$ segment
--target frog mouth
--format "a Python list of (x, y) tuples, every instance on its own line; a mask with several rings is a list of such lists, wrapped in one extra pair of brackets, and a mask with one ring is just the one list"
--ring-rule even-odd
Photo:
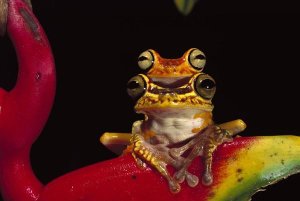
[(189, 93), (193, 91), (193, 87), (191, 86), (190, 81), (191, 77), (189, 75), (188, 77), (184, 77), (168, 78), (164, 78), (158, 79), (160, 78), (154, 78), (150, 80), (155, 84), (149, 88), (149, 92), (153, 94), (157, 94), (162, 95), (171, 94), (176, 95), (174, 94), (180, 95)]
[(178, 108), (176, 109), (197, 108), (206, 111), (211, 111), (213, 110), (213, 106), (211, 103), (203, 101), (203, 100), (196, 96), (180, 96), (172, 94), (167, 94), (163, 95), (159, 95), (155, 97), (149, 96), (142, 97), (137, 103), (135, 107), (136, 111), (143, 111), (148, 110), (159, 109)]
[(162, 88), (154, 87), (149, 89), (149, 92), (155, 94), (161, 94), (159, 95), (166, 94), (177, 94), (181, 95), (182, 94), (186, 94), (192, 92), (193, 90), (191, 86), (185, 86), (187, 87), (177, 88)]
[(182, 86), (183, 86), (190, 82), (191, 76), (178, 76), (176, 77), (151, 77), (151, 81), (155, 84), (161, 87), (166, 88), (172, 89), (181, 87)]

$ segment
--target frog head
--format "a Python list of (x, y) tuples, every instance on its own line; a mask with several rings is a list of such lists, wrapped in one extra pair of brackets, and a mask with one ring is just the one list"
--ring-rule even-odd
[(140, 55), (138, 61), (139, 67), (149, 71), (145, 74), (140, 74), (130, 79), (127, 85), (127, 93), (133, 98), (137, 100), (135, 107), (135, 110), (139, 113), (147, 114), (159, 111), (160, 112), (168, 110), (168, 111), (179, 112), (180, 109), (192, 109), (207, 112), (211, 112), (213, 108), (212, 102), (211, 101), (215, 93), (216, 88), (214, 79), (209, 75), (202, 72), (205, 64), (205, 55), (199, 50), (194, 48), (189, 50), (179, 59), (163, 59), (153, 50), (147, 50)]
[(187, 82), (189, 78), (193, 75), (202, 71), (204, 67), (206, 62), (206, 58), (203, 52), (196, 48), (192, 48), (184, 53), (182, 57), (175, 59), (169, 59), (161, 57), (157, 52), (151, 49), (147, 50), (140, 54), (138, 58), (138, 65), (142, 70), (147, 71), (147, 75), (153, 82), (157, 83), (162, 86), (171, 85), (174, 87), (182, 85), (182, 83)]

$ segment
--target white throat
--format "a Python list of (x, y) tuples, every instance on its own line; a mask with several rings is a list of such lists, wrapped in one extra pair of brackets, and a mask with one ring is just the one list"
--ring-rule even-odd
[(200, 118), (195, 118), (195, 115), (204, 112), (204, 111), (200, 109), (190, 108), (185, 109), (166, 109), (151, 111), (151, 113), (146, 115), (149, 117), (144, 121), (145, 126), (152, 131), (157, 135), (163, 135), (168, 138), (171, 143), (175, 143), (183, 141), (196, 135), (191, 130), (201, 127), (204, 123), (204, 119)]

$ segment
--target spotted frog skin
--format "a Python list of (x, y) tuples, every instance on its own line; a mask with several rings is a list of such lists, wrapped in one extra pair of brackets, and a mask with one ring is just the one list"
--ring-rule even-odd
[[(146, 73), (137, 75), (130, 79), (127, 85), (127, 92), (132, 98), (136, 100), (135, 112), (145, 114), (145, 119), (134, 122), (129, 144), (126, 151), (132, 153), (138, 165), (142, 167), (149, 165), (157, 170), (168, 182), (171, 191), (175, 193), (180, 192), (180, 183), (186, 181), (190, 187), (195, 187), (199, 182), (198, 176), (188, 172), (188, 167), (195, 158), (201, 156), (205, 167), (202, 176), (202, 183), (209, 186), (213, 181), (213, 176), (211, 172), (212, 162), (212, 155), (217, 146), (225, 142), (231, 141), (232, 136), (244, 130), (246, 126), (242, 120), (237, 120), (218, 125), (213, 122), (212, 115), (213, 105), (211, 101), (216, 91), (216, 85), (214, 79), (210, 76), (202, 72), (206, 62), (206, 58), (203, 52), (196, 48), (192, 48), (185, 53), (181, 58), (175, 59), (166, 59), (161, 57), (158, 53), (151, 49), (144, 52), (138, 57), (138, 65)], [(106, 133), (101, 140), (104, 144), (110, 144), (114, 140), (109, 140), (112, 135), (119, 136), (119, 139), (129, 139), (120, 134), (110, 134)], [(167, 169), (168, 164), (175, 169), (175, 174), (171, 175)]]

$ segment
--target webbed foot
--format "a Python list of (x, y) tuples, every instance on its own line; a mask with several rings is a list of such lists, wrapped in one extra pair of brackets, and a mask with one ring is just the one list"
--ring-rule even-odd
[(212, 184), (213, 182), (213, 176), (211, 172), (205, 172), (202, 177), (202, 184), (208, 186)]
[(199, 179), (196, 175), (192, 174), (183, 168), (181, 169), (174, 174), (174, 179), (179, 183), (183, 183), (185, 179), (186, 180), (188, 185), (191, 187), (195, 187), (199, 183)]
[(232, 134), (231, 136), (230, 132), (225, 129), (222, 129), (222, 128), (218, 126), (214, 126), (214, 135), (212, 141), (217, 145), (227, 142), (231, 142), (233, 139)]
[(154, 145), (150, 144), (144, 140), (143, 136), (136, 134), (134, 134), (131, 140), (132, 144), (132, 154), (134, 157), (136, 161), (139, 166), (143, 167), (147, 164), (152, 167), (156, 169), (168, 182), (169, 187), (172, 193), (177, 193), (179, 192), (181, 188), (179, 182), (174, 179), (170, 174), (167, 169), (167, 165), (170, 165), (174, 167), (179, 166), (177, 161), (172, 158), (169, 154), (169, 148), (165, 146), (162, 144), (158, 144)]
[(174, 175), (174, 177), (180, 184), (185, 180), (187, 181), (188, 185), (192, 187), (196, 186), (199, 182), (199, 178), (196, 176), (188, 172), (188, 168), (194, 159), (199, 156), (202, 156), (203, 161), (205, 169), (202, 178), (202, 183), (205, 185), (211, 185), (213, 181), (213, 176), (211, 172), (212, 162), (212, 153), (216, 150), (217, 146), (221, 144), (232, 140), (230, 133), (224, 129), (214, 125), (213, 125), (206, 128), (206, 129), (203, 133), (199, 133), (196, 137), (186, 144), (178, 148), (174, 148), (170, 150), (170, 154), (173, 157), (179, 157), (186, 151), (190, 148), (192, 149), (188, 156), (181, 161), (182, 165)]
[(181, 188), (180, 184), (175, 180), (173, 178), (170, 180), (168, 180), (168, 184), (171, 192), (173, 193), (177, 193), (180, 192)]

